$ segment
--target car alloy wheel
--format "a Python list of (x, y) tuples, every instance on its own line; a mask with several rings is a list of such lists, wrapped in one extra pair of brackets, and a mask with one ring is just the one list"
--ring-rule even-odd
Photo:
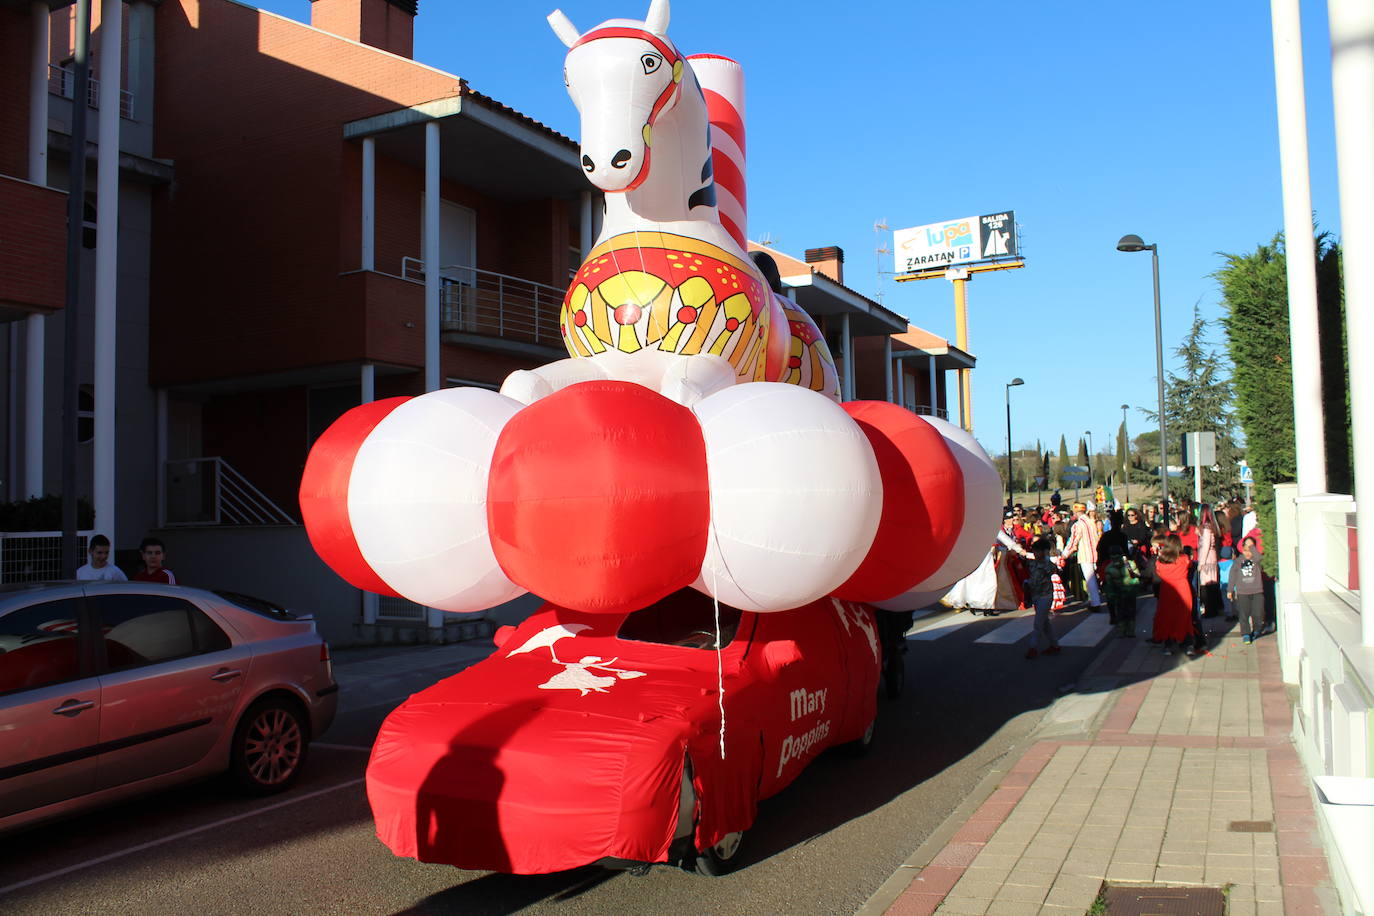
[(743, 831), (727, 833), (719, 841), (697, 856), (696, 869), (700, 874), (708, 876), (721, 876), (729, 873), (737, 867), (739, 860), (738, 854), (742, 843)]
[(298, 775), (306, 755), (306, 733), (302, 715), (298, 708), (288, 700), (270, 699), (256, 704), (245, 714), (235, 733), (232, 766), (234, 777), (244, 789), (254, 794), (272, 794), (288, 788)]

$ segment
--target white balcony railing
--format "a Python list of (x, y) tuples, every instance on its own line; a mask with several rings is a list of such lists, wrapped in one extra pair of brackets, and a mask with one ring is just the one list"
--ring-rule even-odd
[[(441, 268), (441, 327), (443, 331), (493, 336), (524, 341), (550, 347), (562, 347), (558, 318), (565, 294), (564, 289), (521, 278), (469, 267), (452, 266)], [(424, 264), (419, 258), (405, 257), (402, 263), (402, 278), (415, 282), (424, 281)]]
[(1359, 581), (1356, 518), (1355, 513), (1343, 511), (1329, 511), (1322, 514), (1325, 539), (1323, 552), (1326, 580), (1332, 592), (1344, 598), (1355, 598), (1351, 605), (1359, 610), (1360, 585)]
[(201, 457), (166, 461), (164, 468), (165, 508), (164, 525), (168, 527), (238, 525), (296, 525), (296, 521), (221, 457)]
[[(72, 69), (51, 64), (48, 69), (49, 79), (49, 93), (67, 99), (73, 99), (75, 94), (75, 74)], [(126, 89), (120, 89), (120, 116), (126, 119), (133, 119), (134, 102), (133, 93)], [(100, 105), (100, 80), (94, 77), (88, 77), (87, 103), (89, 107), (98, 109)]]
[(934, 407), (930, 405), (920, 404), (916, 404), (909, 407), (915, 413), (924, 415), (933, 416), (941, 419), (948, 420), (948, 412), (946, 408)]

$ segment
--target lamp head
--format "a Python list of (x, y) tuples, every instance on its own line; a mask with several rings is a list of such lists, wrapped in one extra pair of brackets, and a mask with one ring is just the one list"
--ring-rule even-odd
[(1019, 386), (1024, 384), (1024, 380), (1018, 377), (1010, 381), (1007, 385), (1008, 387), (1015, 386)]
[(1129, 405), (1125, 404), (1121, 405), (1121, 407), (1123, 411), (1129, 409)]
[(1117, 244), (1117, 250), (1125, 252), (1136, 252), (1145, 250), (1152, 246), (1147, 246), (1138, 235), (1129, 234), (1122, 237)]

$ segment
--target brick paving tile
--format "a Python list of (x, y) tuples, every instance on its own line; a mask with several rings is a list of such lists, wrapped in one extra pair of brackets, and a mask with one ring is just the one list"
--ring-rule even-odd
[(1027, 902), (994, 899), (985, 912), (990, 916), (1039, 916), (1040, 908), (1039, 904)]

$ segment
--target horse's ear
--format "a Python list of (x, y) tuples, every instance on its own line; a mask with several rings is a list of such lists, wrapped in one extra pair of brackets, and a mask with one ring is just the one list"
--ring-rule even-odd
[(651, 0), (650, 7), (645, 19), (646, 29), (653, 34), (665, 36), (668, 28), (670, 13), (669, 0)]
[(547, 15), (547, 20), (555, 34), (568, 48), (572, 48), (575, 43), (580, 39), (581, 35), (565, 14), (559, 8)]

